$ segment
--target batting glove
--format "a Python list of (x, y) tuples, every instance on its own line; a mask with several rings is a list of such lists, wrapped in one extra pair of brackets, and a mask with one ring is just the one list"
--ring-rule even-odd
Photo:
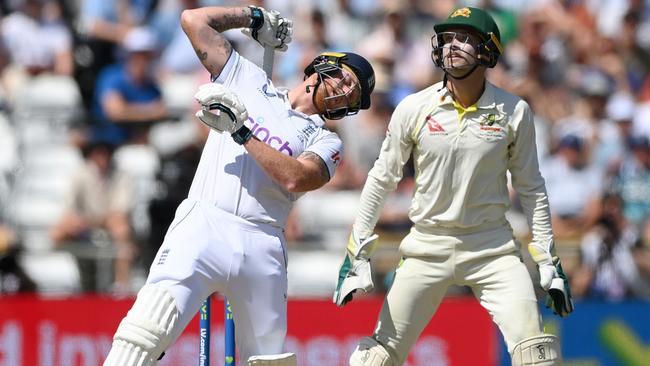
[(252, 22), (251, 27), (241, 30), (244, 34), (251, 37), (264, 47), (270, 47), (280, 51), (286, 51), (292, 39), (293, 26), (292, 21), (280, 16), (279, 12), (275, 11), (268, 11), (260, 7), (250, 6), (252, 14)]
[(374, 288), (370, 263), (370, 257), (377, 243), (378, 235), (375, 234), (365, 239), (359, 241), (353, 231), (350, 236), (346, 252), (346, 256), (339, 270), (338, 282), (333, 297), (333, 302), (339, 306), (343, 306), (352, 300), (354, 294), (359, 288), (368, 293), (375, 289)]
[(557, 315), (564, 317), (568, 316), (574, 309), (569, 283), (567, 277), (562, 268), (560, 260), (558, 257), (551, 254), (554, 250), (554, 245), (552, 240), (546, 249), (538, 244), (531, 243), (528, 248), (533, 259), (537, 264), (540, 277), (540, 286), (547, 292), (546, 307), (551, 309)]
[(225, 132), (231, 134), (237, 143), (244, 144), (252, 135), (251, 131), (243, 124), (248, 118), (248, 114), (245, 106), (234, 93), (221, 84), (215, 83), (208, 83), (200, 86), (198, 91), (194, 96), (202, 108), (195, 114), (198, 118), (212, 129), (220, 133)]

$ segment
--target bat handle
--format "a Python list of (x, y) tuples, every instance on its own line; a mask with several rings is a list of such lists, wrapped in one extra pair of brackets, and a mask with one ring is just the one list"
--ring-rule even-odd
[(263, 48), (264, 49), (263, 70), (266, 72), (268, 79), (272, 79), (273, 70), (274, 58), (274, 48), (269, 46)]

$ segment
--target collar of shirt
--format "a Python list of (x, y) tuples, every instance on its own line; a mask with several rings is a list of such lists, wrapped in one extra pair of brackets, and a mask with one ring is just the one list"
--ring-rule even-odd
[(299, 111), (293, 109), (290, 102), (288, 94), (289, 94), (289, 89), (285, 87), (277, 87), (276, 90), (278, 96), (282, 99), (286, 106), (288, 111), (288, 116), (297, 116), (304, 119), (309, 119), (319, 127), (324, 126), (325, 122), (318, 114), (308, 115)]
[(466, 108), (462, 106), (453, 99), (452, 95), (447, 88), (443, 88), (439, 93), (439, 106), (452, 105), (456, 109), (461, 116), (469, 112), (473, 112), (479, 109), (488, 109), (486, 110), (494, 109), (496, 105), (494, 98), (495, 91), (494, 90), (494, 86), (486, 80), (485, 83), (485, 90), (477, 102)]

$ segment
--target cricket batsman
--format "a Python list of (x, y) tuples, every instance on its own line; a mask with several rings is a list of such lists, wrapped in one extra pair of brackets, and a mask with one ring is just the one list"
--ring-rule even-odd
[(201, 86), (195, 96), (201, 107), (196, 117), (212, 128), (187, 198), (180, 205), (150, 269), (150, 273), (133, 306), (117, 328), (110, 351), (104, 364), (108, 366), (153, 365), (176, 339), (196, 313), (205, 297), (217, 292), (227, 297), (233, 309), (240, 359), (250, 365), (295, 366), (297, 357), (290, 353), (282, 354), (287, 328), (287, 260), (283, 230), (291, 206), (304, 192), (320, 188), (333, 176), (340, 160), (342, 143), (336, 134), (325, 129), (323, 118), (339, 119), (369, 107), (374, 84), (374, 72), (368, 61), (355, 53), (322, 52), (306, 69), (303, 82), (292, 89), (276, 87), (262, 69), (240, 55), (221, 33), (232, 28), (242, 28), (263, 47), (286, 51), (292, 32), (292, 23), (275, 12), (258, 7), (203, 7), (182, 12), (181, 24), (202, 63), (212, 76), (213, 82)]
[(532, 281), (522, 259), (505, 214), (509, 207), (507, 175), (510, 171), (513, 186), (519, 195), (533, 235), (528, 249), (538, 266), (541, 286), (549, 294), (547, 304), (557, 314), (563, 317), (574, 311), (567, 279), (555, 253), (545, 182), (539, 171), (532, 111), (525, 101), (496, 87), (486, 80), (486, 69), (494, 67), (503, 51), (498, 27), (491, 16), (482, 9), (466, 7), (455, 10), (444, 22), (434, 26), (432, 41), (432, 60), (444, 73), (444, 80), (405, 98), (393, 113), (379, 157), (369, 174), (361, 195), (360, 209), (355, 220), (333, 300), (339, 307), (347, 303), (358, 288), (367, 292), (373, 289), (369, 259), (378, 238), (373, 232), (385, 198), (395, 188), (402, 177), (402, 168), (412, 155), (415, 166), (415, 190), (409, 213), (413, 226), (400, 245), (402, 258), (391, 287), (387, 294), (373, 335), (362, 339), (349, 360), (352, 366), (396, 366), (404, 363), (411, 348), (436, 311), (450, 285), (469, 286), (480, 303), (489, 313), (504, 337), (514, 365), (562, 365), (559, 340), (553, 335), (543, 333), (540, 315)]

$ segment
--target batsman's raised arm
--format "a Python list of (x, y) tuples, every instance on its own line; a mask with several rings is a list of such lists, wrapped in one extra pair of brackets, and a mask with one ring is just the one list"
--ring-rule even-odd
[(181, 26), (192, 44), (198, 57), (206, 69), (213, 75), (219, 76), (232, 51), (232, 45), (221, 33), (231, 29), (244, 28), (244, 33), (254, 39), (264, 47), (270, 47), (283, 51), (287, 49), (287, 45), (291, 40), (292, 22), (282, 17), (275, 11), (267, 11), (263, 8), (250, 6), (251, 7), (235, 7), (231, 8), (217, 7), (207, 7), (184, 10), (181, 16)]
[(230, 55), (232, 51), (232, 45), (221, 33), (227, 30), (231, 29), (247, 27), (251, 25), (251, 9), (247, 7), (228, 8), (216, 7), (205, 7), (201, 8), (184, 10), (181, 16), (181, 25), (192, 45), (199, 59), (206, 69), (213, 75), (219, 75)]

